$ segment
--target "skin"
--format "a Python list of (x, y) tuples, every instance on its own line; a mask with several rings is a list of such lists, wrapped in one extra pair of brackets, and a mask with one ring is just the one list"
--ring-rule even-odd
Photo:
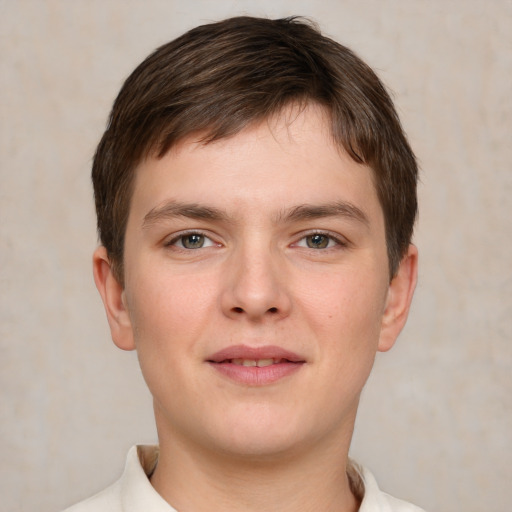
[[(376, 352), (390, 349), (405, 323), (416, 282), (417, 250), (411, 245), (394, 278), (389, 280), (383, 213), (377, 197), (371, 170), (354, 162), (332, 142), (323, 110), (312, 104), (302, 111), (293, 108), (229, 138), (202, 146), (189, 138), (160, 159), (149, 158), (138, 167), (126, 234), (124, 289), (115, 279), (104, 247), (94, 253), (94, 277), (104, 302), (114, 342), (124, 350), (137, 350), (143, 374), (153, 397), (161, 452), (159, 463), (151, 481), (156, 490), (179, 511), (210, 511), (213, 502), (219, 510), (356, 511), (359, 503), (349, 490), (345, 467), (360, 394), (370, 372)], [(268, 384), (253, 385), (236, 381), (218, 371), (208, 360), (215, 352), (239, 344), (252, 347), (277, 346), (299, 355), (303, 362), (296, 371)]]

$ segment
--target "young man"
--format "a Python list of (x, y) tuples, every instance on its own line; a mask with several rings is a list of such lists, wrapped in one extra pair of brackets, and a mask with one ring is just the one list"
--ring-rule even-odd
[(114, 343), (124, 350), (136, 350), (153, 399), (160, 447), (134, 447), (129, 453), (124, 475), (111, 488), (69, 510), (86, 511), (166, 512), (243, 511), (402, 512), (420, 509), (382, 493), (370, 473), (347, 459), (360, 394), (370, 372), (376, 352), (390, 349), (405, 323), (416, 282), (417, 250), (410, 244), (416, 212), (417, 166), (388, 94), (371, 69), (346, 48), (321, 35), (311, 24), (298, 19), (272, 20), (243, 17), (199, 27), (155, 51), (128, 78), (116, 100), (108, 127), (94, 156), (93, 179), (101, 245), (94, 254), (94, 277), (104, 303)]

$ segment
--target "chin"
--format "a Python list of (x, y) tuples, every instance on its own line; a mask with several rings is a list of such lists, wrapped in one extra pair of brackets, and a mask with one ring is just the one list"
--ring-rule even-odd
[(298, 447), (303, 444), (296, 439), (273, 435), (268, 433), (255, 437), (247, 436), (242, 439), (237, 439), (228, 443), (221, 443), (224, 445), (221, 449), (225, 456), (233, 459), (246, 460), (249, 462), (265, 461), (284, 460), (298, 451)]
[(264, 414), (260, 411), (254, 410), (221, 425), (217, 425), (216, 432), (211, 432), (210, 443), (229, 456), (245, 458), (252, 460), (262, 459), (266, 460), (290, 454), (295, 453), (299, 447), (310, 443), (313, 438), (317, 437), (306, 421), (280, 414)]

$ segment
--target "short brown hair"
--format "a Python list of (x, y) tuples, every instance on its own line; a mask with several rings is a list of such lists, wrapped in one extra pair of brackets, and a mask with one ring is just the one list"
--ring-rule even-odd
[(237, 17), (197, 27), (159, 48), (142, 62), (126, 80), (113, 106), (108, 125), (95, 154), (92, 171), (99, 236), (109, 255), (116, 277), (123, 283), (123, 247), (136, 166), (147, 156), (161, 157), (174, 145), (195, 133), (206, 143), (238, 133), (250, 124), (277, 114), (291, 103), (305, 104), (311, 102), (322, 105), (330, 115), (332, 136), (356, 162), (368, 165), (374, 172), (377, 193), (384, 213), (390, 276), (394, 276), (411, 240), (417, 209), (416, 187), (418, 170), (415, 157), (408, 143), (390, 97), (374, 72), (349, 49), (322, 35), (310, 21), (295, 17), (275, 20), (249, 17)]

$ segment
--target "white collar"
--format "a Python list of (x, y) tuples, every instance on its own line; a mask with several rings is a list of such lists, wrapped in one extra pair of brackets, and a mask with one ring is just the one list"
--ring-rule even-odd
[[(177, 512), (156, 491), (151, 484), (149, 478), (156, 466), (158, 460), (159, 450), (158, 446), (149, 446), (141, 445), (132, 447), (128, 454), (124, 472), (120, 481), (122, 506), (124, 512), (138, 512), (142, 510), (150, 512)], [(415, 506), (392, 497), (380, 490), (373, 475), (365, 468), (355, 465), (363, 484), (364, 490), (364, 495), (359, 512), (425, 512)]]

